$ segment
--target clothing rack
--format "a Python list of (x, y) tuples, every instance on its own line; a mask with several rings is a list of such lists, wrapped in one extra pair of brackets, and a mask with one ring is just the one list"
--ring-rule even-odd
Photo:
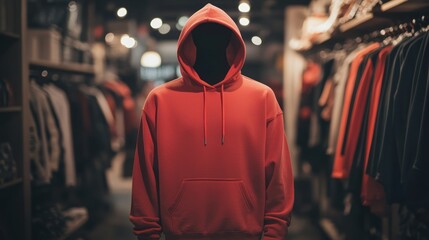
[[(297, 52), (303, 55), (308, 59), (312, 59), (322, 63), (328, 61), (341, 52), (351, 52), (357, 48), (355, 47), (363, 43), (381, 42), (381, 46), (393, 43), (395, 44), (395, 38), (404, 39), (399, 36), (412, 37), (429, 30), (429, 18), (428, 11), (425, 12), (422, 8), (409, 12), (397, 15), (393, 14), (380, 14), (381, 11), (388, 11), (394, 7), (393, 2), (411, 2), (406, 0), (398, 1), (395, 0), (385, 4), (390, 4), (391, 8), (384, 7), (376, 14), (371, 18), (381, 17), (383, 21), (374, 21), (375, 24), (365, 29), (365, 24), (368, 24), (371, 20), (362, 21), (359, 26), (357, 19), (354, 28), (349, 24), (347, 28), (341, 28), (333, 33), (331, 37), (313, 45), (309, 50), (298, 50)], [(403, 217), (402, 208), (408, 208), (397, 204), (391, 204), (387, 210), (387, 216), (378, 218), (381, 224), (381, 239), (398, 239), (399, 233), (400, 218)], [(322, 229), (327, 233), (337, 230), (328, 229), (326, 231), (324, 225), (335, 226), (336, 219), (335, 215), (336, 209), (329, 209), (322, 207), (325, 205), (321, 204), (320, 215), (322, 215), (321, 224)], [(327, 196), (323, 194), (318, 194), (316, 201), (320, 203), (327, 201)], [(316, 186), (319, 193), (325, 191), (326, 186), (323, 183)], [(319, 183), (323, 182), (326, 178), (323, 176), (317, 175), (314, 180)], [(420, 1), (421, 6), (427, 6), (428, 2), (424, 2)], [(338, 230), (345, 226), (338, 225)], [(398, 19), (394, 20), (395, 15)], [(329, 222), (328, 225), (323, 223)]]
[(340, 25), (329, 35), (324, 35), (314, 42), (311, 48), (303, 50), (298, 49), (297, 52), (307, 57), (314, 55), (322, 51), (331, 51), (337, 49), (340, 42), (340, 46), (352, 43), (358, 43), (371, 40), (375, 37), (381, 37), (388, 32), (395, 32), (415, 29), (420, 27), (420, 24), (426, 24), (427, 27), (429, 17), (427, 13), (429, 8), (429, 1), (409, 0), (392, 0), (382, 5), (378, 9), (373, 9), (373, 13), (362, 16)]
[[(41, 86), (48, 83), (56, 84), (67, 83), (71, 83), (84, 84), (90, 86), (94, 84), (95, 71), (93, 66), (88, 64), (72, 63), (55, 63), (41, 60), (35, 61), (34, 60), (29, 62), (29, 69), (28, 74), (31, 80), (33, 80)], [(61, 210), (61, 214), (67, 215), (66, 212), (78, 209), (84, 209), (86, 213), (82, 213), (77, 218), (70, 221), (67, 221), (64, 234), (60, 239), (68, 239), (73, 236), (77, 236), (82, 233), (84, 226), (90, 222), (88, 209), (82, 207), (77, 208), (71, 208), (67, 211)], [(69, 189), (60, 194), (68, 194), (71, 196), (75, 195), (75, 186), (65, 188)], [(40, 184), (33, 184), (33, 187), (38, 187), (38, 190), (32, 189), (35, 196), (37, 191), (41, 191), (40, 188), (49, 187), (39, 183)], [(58, 195), (57, 186), (52, 188), (48, 195), (56, 196)], [(33, 196), (32, 205), (37, 197)], [(51, 210), (57, 210), (53, 205)], [(60, 125), (57, 130), (61, 130)]]
[(47, 61), (41, 61), (37, 60), (39, 61), (30, 61), (30, 69), (46, 70), (47, 71), (49, 70), (57, 72), (62, 72), (74, 74), (90, 76), (94, 76), (95, 74), (94, 68), (93, 66), (89, 64), (69, 63), (54, 63)]
[(366, 43), (374, 41), (383, 41), (389, 38), (395, 37), (402, 34), (407, 34), (410, 36), (422, 31), (427, 32), (429, 29), (429, 15), (423, 14), (418, 17), (414, 17), (405, 21), (398, 21), (396, 24), (373, 31), (357, 37), (338, 40), (337, 42), (326, 45), (315, 46), (314, 49), (300, 52), (308, 58), (319, 59), (328, 59), (333, 57), (331, 56), (336, 54), (336, 51), (343, 50), (353, 50), (358, 44), (362, 43)]
[[(398, 23), (392, 26), (391, 26), (377, 30), (367, 34), (364, 34), (361, 40), (365, 42), (374, 39), (384, 38), (397, 36), (397, 35), (406, 33), (413, 34), (416, 32), (421, 31), (419, 30), (427, 31), (427, 29), (425, 29), (429, 24), (429, 16), (425, 16), (424, 14), (417, 18), (413, 18), (404, 22), (404, 21)], [(356, 39), (360, 39), (359, 37)]]
[(62, 78), (63, 75), (69, 76), (66, 80), (70, 82), (83, 83), (90, 85), (94, 82), (94, 78), (95, 74), (93, 66), (88, 64), (69, 63), (65, 63), (61, 64), (44, 61), (30, 61), (30, 67), (29, 72), (30, 78), (34, 79), (40, 83), (47, 81), (55, 82)]

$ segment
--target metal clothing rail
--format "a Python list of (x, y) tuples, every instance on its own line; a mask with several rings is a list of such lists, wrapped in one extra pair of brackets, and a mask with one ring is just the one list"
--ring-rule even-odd
[(374, 37), (374, 32), (378, 31), (382, 36), (381, 29), (385, 32), (392, 32), (391, 28), (394, 27), (396, 32), (399, 26), (405, 26), (404, 22), (408, 21), (411, 23), (405, 27), (411, 27), (413, 19), (419, 21), (421, 16), (425, 16), (427, 22), (429, 7), (429, 1), (425, 0), (392, 0), (383, 4), (379, 8), (373, 9), (373, 12), (351, 20), (338, 26), (331, 35), (323, 35), (319, 40), (318, 38), (309, 49), (298, 50), (296, 51), (304, 55), (310, 55), (325, 49), (331, 49), (338, 43), (355, 38), (359, 41), (366, 40), (363, 38)]
[(47, 61), (38, 60), (36, 61), (29, 61), (30, 69), (47, 70), (51, 70), (69, 73), (83, 75), (91, 75), (91, 76), (95, 75), (95, 73), (94, 66), (89, 64), (69, 63), (54, 63)]

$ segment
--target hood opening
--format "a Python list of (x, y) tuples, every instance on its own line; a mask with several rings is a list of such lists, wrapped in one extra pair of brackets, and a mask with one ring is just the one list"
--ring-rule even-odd
[(195, 63), (193, 67), (201, 79), (211, 85), (214, 85), (222, 81), (231, 67), (227, 59), (227, 48), (230, 41), (232, 33), (230, 29), (217, 23), (207, 22), (199, 25), (191, 32), (193, 41), (196, 48), (196, 56)]
[(210, 89), (219, 87), (223, 84), (225, 88), (231, 87), (235, 83), (239, 82), (241, 69), (244, 63), (245, 55), (245, 45), (237, 25), (224, 11), (208, 3), (206, 6), (195, 13), (191, 16), (185, 25), (179, 37), (177, 54), (184, 81), (192, 85), (201, 86), (205, 86)]

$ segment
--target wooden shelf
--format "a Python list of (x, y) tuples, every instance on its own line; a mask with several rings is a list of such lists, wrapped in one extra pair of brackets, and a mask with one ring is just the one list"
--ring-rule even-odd
[(7, 113), (12, 112), (10, 113), (15, 112), (19, 112), (23, 109), (20, 107), (0, 107), (0, 113)]
[(329, 41), (332, 37), (330, 34), (324, 34), (320, 36), (321, 37), (316, 40), (316, 44), (324, 44)]
[(1, 31), (0, 32), (0, 39), (13, 40), (17, 40), (21, 37), (19, 35), (11, 32)]
[(389, 15), (383, 16), (383, 14), (402, 13), (418, 13), (424, 11), (424, 9), (429, 8), (429, 0), (392, 0), (382, 5), (379, 12), (376, 12), (376, 16), (372, 13), (367, 14), (358, 18), (352, 20), (343, 24), (339, 27), (340, 31), (344, 33), (348, 32), (365, 30), (366, 31), (372, 31), (378, 29), (384, 28), (389, 26), (393, 23), (391, 19), (396, 15), (387, 16)]
[(11, 181), (3, 184), (1, 186), (0, 184), (0, 189), (4, 189), (15, 185), (19, 184), (23, 181), (22, 178), (18, 178), (16, 179)]
[(2, 31), (0, 31), (0, 53), (2, 53), (8, 49), (9, 49), (10, 46), (17, 42), (20, 38), (20, 36), (14, 33)]
[(53, 63), (48, 61), (36, 60), (38, 61), (33, 60), (31, 61), (30, 62), (30, 67), (33, 67), (41, 69), (64, 71), (65, 72), (76, 73), (80, 74), (93, 75), (95, 74), (94, 67), (94, 66), (89, 64), (69, 63)]
[(363, 16), (358, 18), (353, 19), (341, 25), (339, 28), (341, 32), (345, 32), (350, 31), (356, 28), (361, 28), (365, 26), (370, 24), (371, 20), (375, 19), (374, 18), (373, 14), (367, 14)]
[(367, 14), (363, 16), (343, 24), (339, 27), (340, 32), (345, 35), (349, 35), (353, 37), (360, 35), (363, 31), (367, 33), (375, 30), (384, 28), (389, 26), (393, 23), (390, 19), (386, 18), (382, 18), (376, 17), (372, 14)]
[(67, 239), (81, 228), (85, 225), (84, 224), (88, 221), (88, 216), (87, 214), (78, 218), (71, 222), (68, 222), (67, 224), (67, 228), (64, 234), (60, 239), (63, 240)]
[(362, 36), (371, 32), (392, 26), (398, 19), (397, 18), (407, 19), (407, 17), (412, 17), (412, 14), (416, 15), (429, 9), (429, 0), (393, 0), (384, 4), (378, 9), (373, 9), (374, 13), (369, 13), (342, 24), (337, 28), (331, 36), (323, 36), (315, 42), (311, 48), (306, 50), (297, 50), (302, 54), (311, 54), (329, 46), (333, 46), (338, 40)]
[(429, 1), (425, 0), (394, 0), (386, 3), (381, 6), (381, 11), (384, 12), (396, 13), (417, 12), (423, 11), (425, 8), (429, 8)]

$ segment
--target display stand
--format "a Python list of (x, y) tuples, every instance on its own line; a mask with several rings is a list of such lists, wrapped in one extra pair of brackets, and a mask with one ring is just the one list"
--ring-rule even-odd
[(30, 163), (28, 154), (29, 150), (28, 135), (28, 127), (27, 120), (29, 115), (28, 96), (28, 65), (26, 57), (26, 28), (27, 22), (26, 13), (27, 9), (25, 0), (3, 0), (0, 6), (4, 12), (0, 17), (1, 24), (0, 29), (0, 78), (9, 84), (12, 93), (7, 105), (0, 107), (0, 142), (10, 144), (13, 159), (16, 164), (16, 176), (11, 180), (3, 183), (0, 187), (0, 227), (4, 232), (4, 236), (1, 235), (3, 231), (0, 231), (0, 239), (11, 240), (18, 239), (27, 240), (31, 240), (31, 214)]

